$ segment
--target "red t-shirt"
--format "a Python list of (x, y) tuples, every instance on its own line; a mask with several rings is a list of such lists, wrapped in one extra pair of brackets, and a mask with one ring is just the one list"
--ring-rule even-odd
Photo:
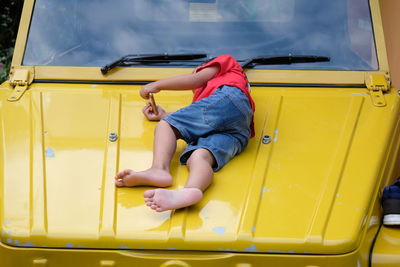
[(198, 72), (205, 68), (212, 66), (218, 66), (220, 71), (216, 73), (213, 78), (209, 80), (205, 86), (200, 88), (197, 88), (194, 92), (193, 103), (199, 100), (207, 97), (211, 95), (215, 90), (224, 85), (233, 86), (239, 88), (248, 98), (252, 108), (253, 112), (253, 116), (250, 127), (251, 129), (251, 137), (254, 137), (254, 118), (255, 104), (250, 94), (248, 86), (248, 81), (247, 77), (239, 63), (230, 55), (221, 55), (202, 66), (201, 66), (195, 71)]

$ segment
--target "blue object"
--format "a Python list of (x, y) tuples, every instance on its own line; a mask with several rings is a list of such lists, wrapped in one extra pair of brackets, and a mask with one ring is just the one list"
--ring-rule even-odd
[(386, 186), (384, 189), (382, 199), (389, 199), (396, 198), (400, 199), (400, 180), (397, 180), (390, 185), (391, 186)]

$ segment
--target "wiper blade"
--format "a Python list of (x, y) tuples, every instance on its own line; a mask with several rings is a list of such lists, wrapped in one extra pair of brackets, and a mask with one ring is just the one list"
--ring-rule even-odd
[(256, 65), (278, 65), (282, 64), (305, 63), (324, 62), (328, 62), (330, 61), (330, 57), (321, 56), (307, 55), (294, 55), (288, 54), (290, 55), (279, 56), (257, 57), (255, 57), (245, 61), (242, 65), (242, 68), (252, 68)]
[(203, 53), (195, 54), (169, 54), (165, 53), (163, 54), (145, 54), (131, 55), (127, 55), (111, 63), (101, 67), (101, 73), (105, 74), (112, 69), (118, 66), (128, 66), (133, 64), (131, 63), (148, 63), (146, 64), (155, 63), (168, 63), (172, 61), (186, 61), (204, 58), (208, 55)]

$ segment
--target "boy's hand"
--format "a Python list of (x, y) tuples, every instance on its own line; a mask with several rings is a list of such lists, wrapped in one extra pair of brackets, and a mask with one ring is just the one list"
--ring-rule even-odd
[(149, 99), (149, 94), (152, 93), (158, 93), (160, 91), (157, 87), (155, 83), (156, 82), (152, 82), (152, 83), (147, 84), (143, 86), (142, 87), (140, 91), (140, 96), (145, 99)]
[(157, 104), (158, 114), (157, 114), (153, 111), (151, 106), (148, 102), (142, 110), (143, 113), (148, 120), (153, 121), (158, 121), (168, 115), (168, 113), (158, 105)]

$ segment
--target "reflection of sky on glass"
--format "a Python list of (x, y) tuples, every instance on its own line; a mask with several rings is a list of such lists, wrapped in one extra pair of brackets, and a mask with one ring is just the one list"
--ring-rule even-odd
[(101, 0), (97, 1), (81, 0), (36, 0), (24, 61), (24, 65), (101, 66), (127, 54), (166, 53), (207, 53), (210, 57), (225, 53), (233, 54), (239, 61), (258, 56), (283, 55), (291, 54), (329, 56), (332, 62), (326, 63), (300, 64), (286, 66), (272, 66), (268, 68), (369, 70), (377, 68), (375, 49), (368, 5), (368, 0), (351, 0), (351, 4), (344, 0), (329, 1), (309, 0), (131, 0)]

